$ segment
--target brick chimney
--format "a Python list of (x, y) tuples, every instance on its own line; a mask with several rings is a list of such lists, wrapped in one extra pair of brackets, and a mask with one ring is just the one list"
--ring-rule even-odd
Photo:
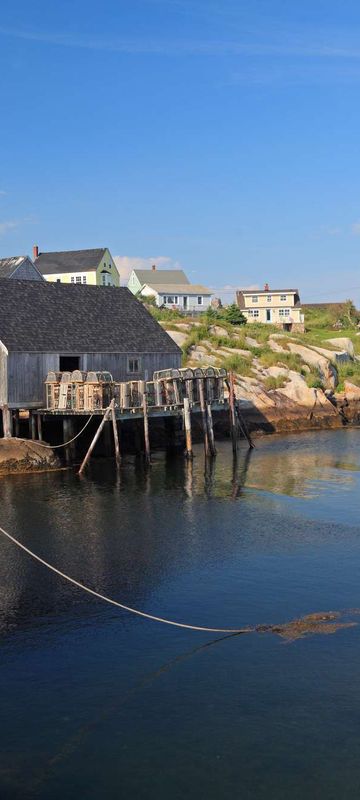
[(267, 283), (265, 283), (264, 290), (265, 291), (267, 292), (270, 291), (269, 284)]
[(154, 263), (151, 268), (153, 272), (154, 271), (156, 270), (156, 266)]
[(33, 248), (33, 260), (34, 262), (37, 258), (39, 254), (39, 249), (37, 245), (34, 245)]

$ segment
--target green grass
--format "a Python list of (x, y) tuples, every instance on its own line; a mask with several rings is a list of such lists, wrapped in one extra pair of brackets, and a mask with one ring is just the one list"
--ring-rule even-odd
[(316, 369), (311, 369), (310, 372), (305, 374), (305, 379), (308, 387), (311, 388), (324, 389), (324, 387), (320, 372)]
[(251, 363), (244, 357), (238, 354), (234, 354), (225, 359), (222, 364), (228, 371), (232, 371), (241, 376), (245, 377), (250, 376), (255, 377), (253, 372), (251, 368)]
[(360, 386), (360, 362), (347, 362), (345, 363), (338, 363), (337, 366), (339, 382), (337, 387), (337, 391), (344, 391), (344, 385), (345, 379), (357, 386)]
[(264, 382), (265, 389), (268, 391), (283, 388), (286, 384), (288, 382), (286, 377), (284, 376), (268, 376)]

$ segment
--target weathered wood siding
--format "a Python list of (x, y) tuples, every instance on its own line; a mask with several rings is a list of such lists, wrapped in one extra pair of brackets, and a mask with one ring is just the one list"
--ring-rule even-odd
[(10, 352), (8, 358), (8, 401), (10, 407), (34, 407), (43, 405), (45, 398), (45, 389), (44, 384), (48, 371), (53, 370), (58, 370), (59, 366), (59, 354), (33, 353), (24, 353)]
[[(181, 353), (144, 353), (140, 354), (135, 352), (127, 354), (101, 353), (91, 353), (83, 356), (83, 364), (80, 368), (84, 370), (108, 370), (116, 381), (126, 381), (134, 377), (134, 379), (146, 379), (151, 380), (154, 371), (170, 368), (177, 368), (181, 366)], [(134, 375), (128, 372), (128, 358), (140, 358), (141, 368), (140, 372)]]
[(1, 407), (8, 402), (8, 395), (7, 370), (7, 364), (8, 354), (6, 348), (0, 340), (0, 407)]
[[(59, 371), (60, 355), (67, 354), (45, 353), (22, 353), (10, 352), (8, 358), (8, 402), (10, 407), (39, 407), (44, 404), (45, 396), (44, 380), (50, 370)], [(151, 379), (154, 371), (169, 368), (178, 368), (181, 364), (181, 353), (141, 353), (118, 354), (112, 353), (98, 353), (78, 354), (74, 351), (73, 356), (79, 355), (80, 360), (79, 369), (86, 371), (97, 371), (108, 370), (116, 381), (124, 381), (134, 379)], [(128, 372), (128, 357), (140, 359), (141, 369), (139, 373), (134, 374)]]

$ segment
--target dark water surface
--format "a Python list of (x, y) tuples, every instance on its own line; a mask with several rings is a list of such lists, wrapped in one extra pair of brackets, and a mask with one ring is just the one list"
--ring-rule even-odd
[[(1, 726), (0, 797), (51, 800), (82, 798), (190, 799), (206, 798), (351, 800), (360, 796), (360, 626), (337, 631), (333, 636), (314, 635), (289, 643), (274, 634), (254, 634), (231, 638), (171, 628), (137, 618), (87, 596), (31, 560), (8, 541), (0, 539)], [(70, 472), (5, 478), (0, 483), (0, 524), (49, 561), (98, 591), (154, 614), (197, 624), (225, 627), (284, 622), (312, 612), (360, 607), (360, 429), (262, 439), (249, 457), (243, 448), (234, 469), (229, 443), (219, 444), (215, 466), (204, 473), (204, 458), (199, 447), (193, 466), (158, 454), (150, 471), (130, 460), (116, 479), (113, 465), (98, 462), (83, 481)]]

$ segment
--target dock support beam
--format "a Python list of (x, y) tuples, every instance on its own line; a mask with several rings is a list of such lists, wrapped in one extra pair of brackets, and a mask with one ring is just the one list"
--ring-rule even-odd
[(94, 448), (97, 441), (106, 423), (109, 418), (110, 414), (112, 414), (112, 409), (114, 406), (114, 400), (112, 400), (110, 406), (106, 410), (104, 414), (103, 418), (95, 435), (86, 454), (79, 471), (80, 476), (82, 474)]
[(3, 431), (4, 438), (12, 438), (12, 415), (9, 409), (7, 404), (4, 404), (2, 409)]
[(113, 430), (115, 453), (116, 465), (119, 470), (121, 460), (120, 447), (119, 443), (119, 439), (115, 409), (113, 405), (111, 409), (111, 414)]
[(199, 377), (198, 382), (199, 394), (201, 414), (202, 420), (202, 424), (204, 439), (204, 443), (205, 455), (208, 456), (209, 454), (209, 442), (208, 433), (207, 418), (205, 401), (204, 384), (204, 379)]
[(229, 381), (228, 385), (229, 391), (229, 408), (230, 424), (230, 428), (232, 443), (233, 454), (236, 455), (237, 453), (237, 428), (236, 423), (235, 400), (234, 375), (233, 372), (230, 372), (229, 377)]
[(42, 417), (40, 413), (37, 413), (37, 427), (38, 439), (39, 441), (43, 441), (42, 419)]
[(33, 411), (29, 411), (29, 426), (32, 440), (36, 440), (36, 419), (35, 414)]
[(209, 446), (211, 456), (216, 456), (216, 451), (213, 426), (212, 411), (211, 405), (210, 401), (207, 405), (207, 420), (208, 430)]
[(146, 463), (151, 464), (150, 440), (149, 439), (149, 424), (148, 413), (147, 394), (148, 393), (144, 392), (143, 397), (143, 405), (144, 427), (144, 433), (145, 451), (145, 455)]
[(186, 455), (187, 459), (191, 460), (193, 458), (192, 441), (191, 418), (190, 403), (188, 397), (184, 397), (184, 422), (186, 445)]

